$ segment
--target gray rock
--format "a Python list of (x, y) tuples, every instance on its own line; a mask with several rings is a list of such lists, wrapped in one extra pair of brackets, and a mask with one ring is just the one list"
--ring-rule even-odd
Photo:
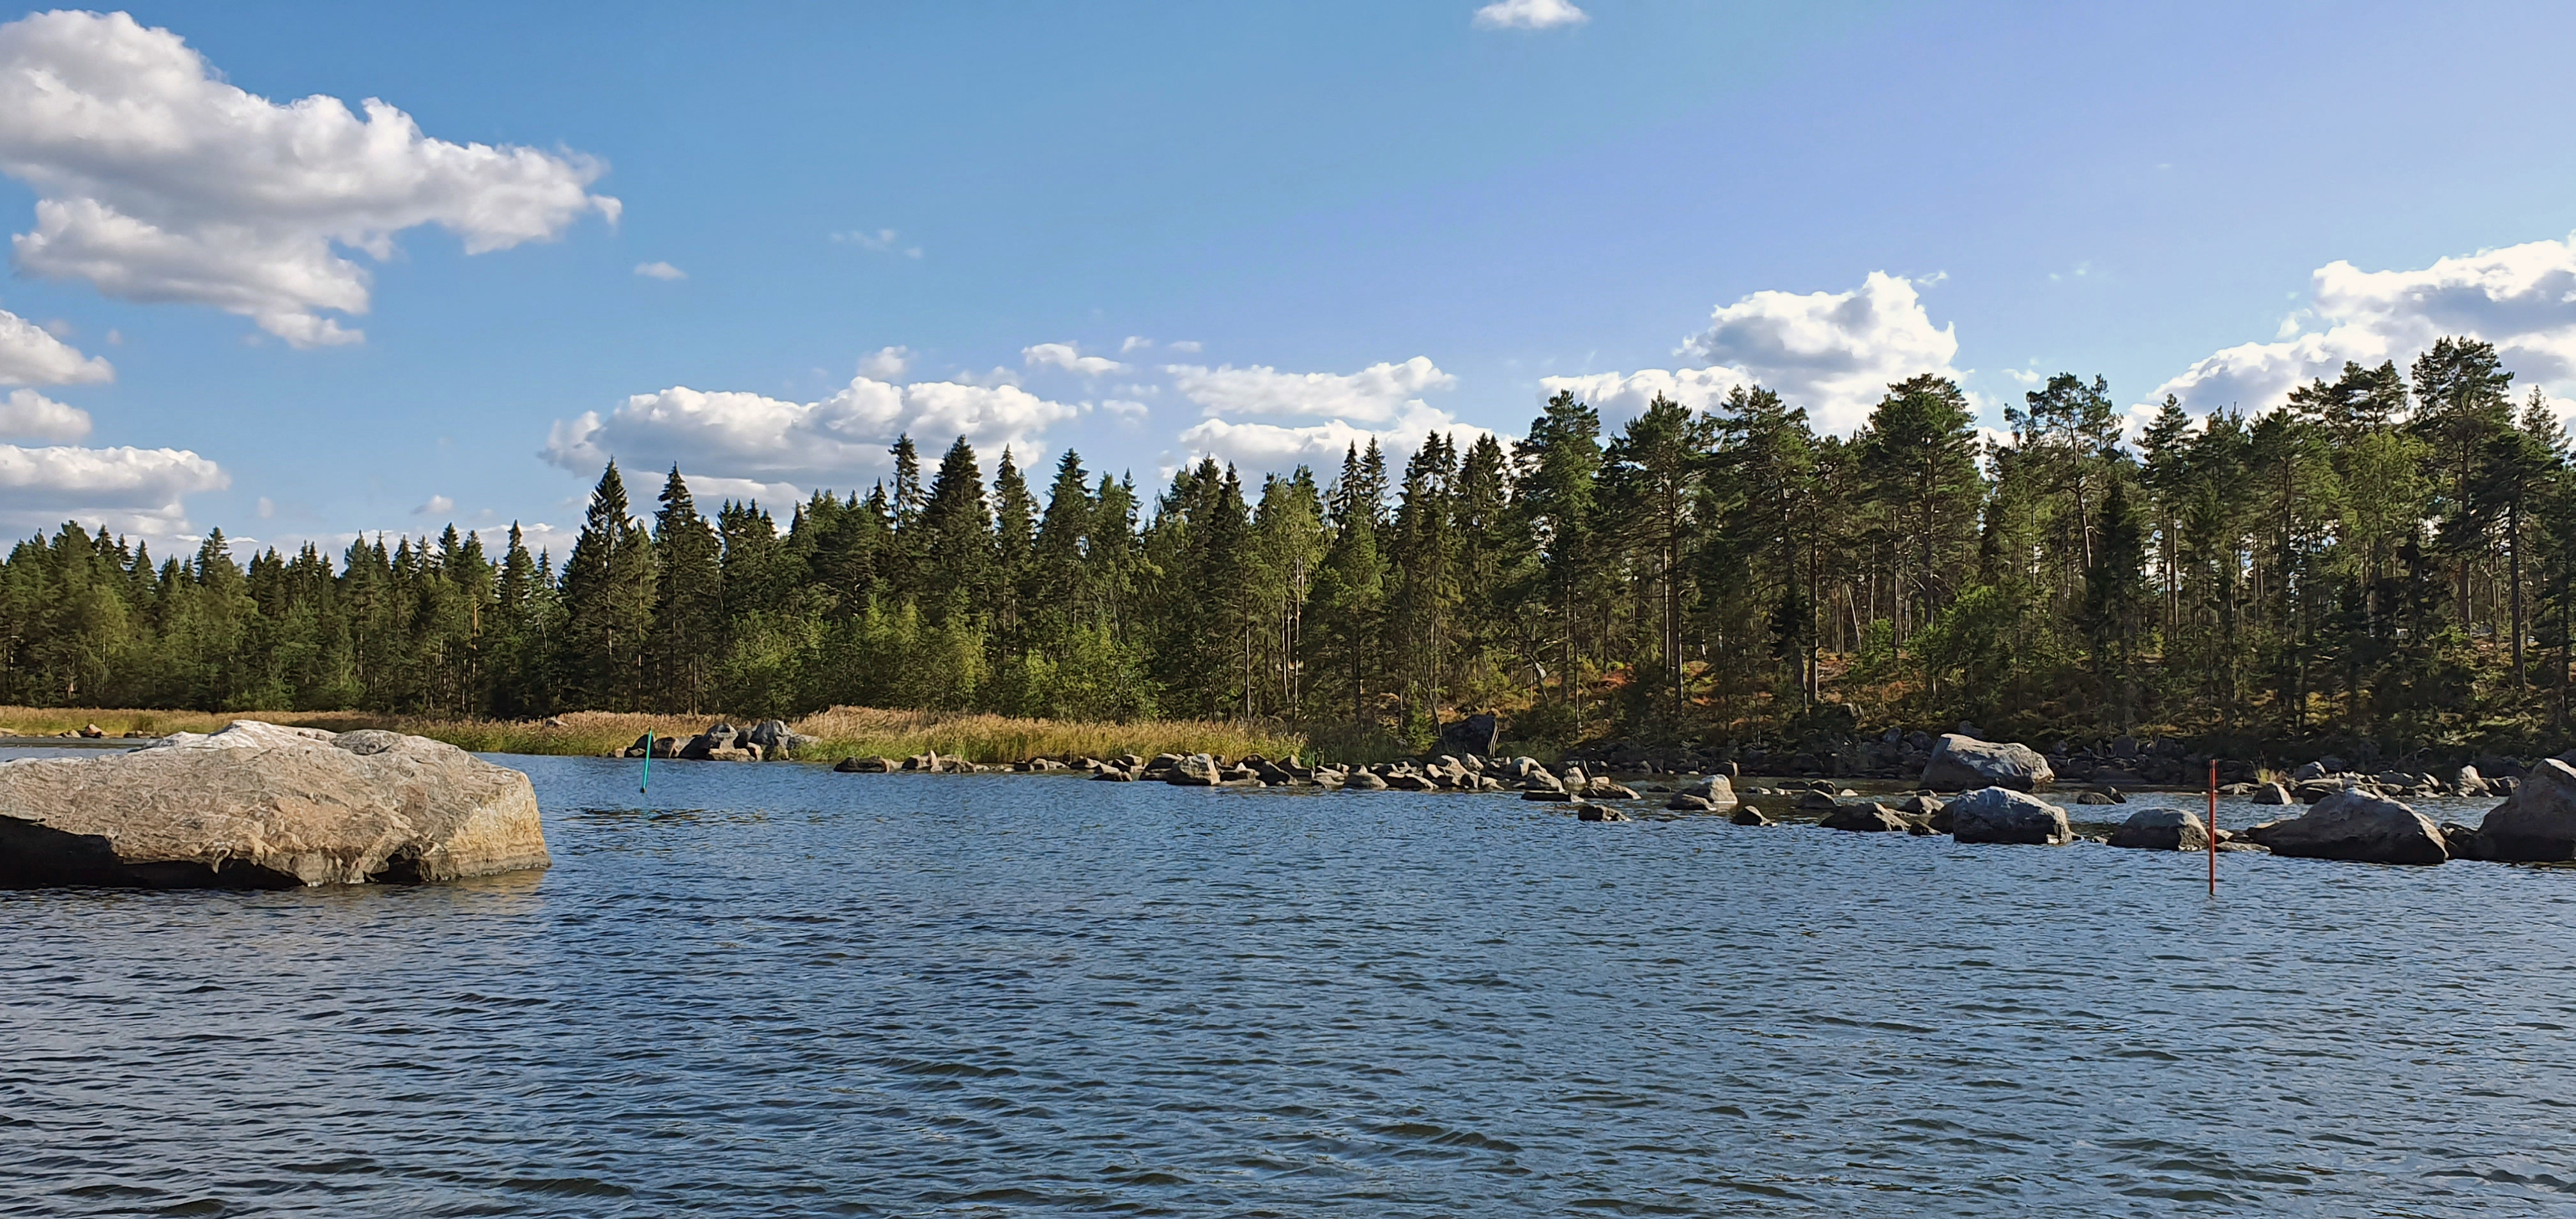
[(1587, 822), (1626, 822), (1631, 820), (1626, 813), (1613, 807), (1585, 802), (1575, 804), (1574, 811), (1579, 821)]
[(2481, 857), (2510, 863), (2576, 860), (2576, 768), (2559, 759), (2544, 759), (2516, 784), (2513, 793), (2484, 817), (2479, 830)]
[(1828, 792), (1809, 791), (1799, 795), (1794, 806), (1801, 811), (1830, 811), (1840, 807), (1836, 798)]
[(1165, 782), (1177, 786), (1213, 787), (1225, 781), (1222, 772), (1210, 754), (1194, 754), (1177, 760), (1165, 776)]
[(2207, 829), (2197, 814), (2184, 810), (2158, 808), (2137, 811), (2109, 836), (2108, 844), (2115, 847), (2150, 850), (2206, 851), (2210, 845)]
[(2293, 785), (2324, 778), (2329, 772), (2322, 763), (2313, 761), (2296, 768), (2289, 776), (2289, 780)]
[(1467, 717), (1446, 727), (1440, 732), (1441, 747), (1457, 752), (1480, 756), (1492, 755), (1499, 745), (1499, 721), (1495, 715), (1479, 713)]
[(1694, 784), (1682, 788), (1679, 794), (1707, 800), (1714, 811), (1724, 811), (1737, 805), (1737, 797), (1730, 780), (1724, 775), (1711, 775)]
[(437, 741), (374, 730), (342, 734), (238, 720), (213, 735), (180, 733), (146, 749), (91, 758), (0, 762), (0, 885), (275, 888), (382, 881), (436, 881), (546, 867), (550, 862), (528, 777)]
[(1730, 816), (1730, 823), (1741, 826), (1767, 826), (1777, 824), (1757, 807), (1747, 804), (1743, 804), (1738, 806)]
[(1353, 790), (1386, 790), (1389, 785), (1387, 779), (1370, 771), (1364, 770), (1354, 770), (1349, 773), (1344, 782), (1345, 788)]
[(1687, 812), (1712, 812), (1721, 811), (1710, 801), (1704, 797), (1685, 793), (1674, 795), (1665, 807), (1668, 811)]
[(2440, 864), (2450, 856), (2439, 826), (2404, 803), (2357, 789), (2347, 789), (2323, 799), (2299, 817), (2250, 827), (2242, 836), (2282, 856), (2400, 864)]
[(1892, 810), (1878, 804), (1843, 804), (1838, 806), (1818, 823), (1822, 828), (1853, 832), (1906, 832), (1909, 827), (1907, 822)]
[(1950, 832), (1957, 842), (2041, 845), (2062, 845), (2071, 841), (2072, 833), (2064, 809), (2018, 791), (1997, 786), (1975, 790), (1948, 802), (1943, 810), (1950, 822)]
[(2255, 786), (2249, 794), (2251, 802), (2258, 805), (2278, 805), (2285, 806), (2293, 803), (2291, 793), (2278, 782), (2267, 782)]
[(2029, 792), (2053, 783), (2056, 776), (2043, 756), (2023, 744), (1987, 742), (1959, 733), (1943, 734), (1924, 770), (1920, 785), (1936, 791), (1957, 791), (1988, 787), (2000, 787)]

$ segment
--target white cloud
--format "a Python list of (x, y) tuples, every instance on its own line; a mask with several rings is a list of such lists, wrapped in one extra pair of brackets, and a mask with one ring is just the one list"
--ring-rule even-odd
[(264, 520), (273, 519), (276, 513), (276, 505), (270, 497), (262, 496), (256, 500), (255, 513), (258, 519)]
[(434, 494), (425, 502), (411, 510), (411, 516), (429, 516), (450, 513), (456, 506), (451, 498), (442, 494)]
[(1165, 344), (1171, 350), (1186, 353), (1197, 353), (1203, 350), (1204, 344), (1194, 340), (1182, 340)]
[(830, 235), (832, 242), (852, 245), (866, 251), (916, 259), (924, 257), (921, 246), (905, 243), (896, 230), (887, 228), (872, 231), (856, 230), (837, 232)]
[(857, 367), (859, 375), (875, 380), (894, 381), (904, 376), (911, 366), (912, 356), (908, 348), (900, 345), (884, 347), (861, 359)]
[(1116, 416), (1129, 419), (1140, 419), (1149, 413), (1149, 407), (1143, 402), (1129, 400), (1107, 399), (1098, 403), (1098, 408)]
[(890, 467), (886, 447), (908, 432), (933, 457), (961, 434), (988, 459), (1008, 444), (1026, 461), (1042, 449), (1037, 440), (1049, 426), (1075, 418), (1078, 408), (1038, 397), (1014, 386), (982, 386), (949, 381), (898, 385), (862, 377), (820, 402), (796, 403), (747, 392), (706, 392), (682, 386), (633, 396), (605, 416), (593, 411), (554, 424), (542, 457), (559, 467), (587, 474), (614, 456), (632, 470), (663, 470), (676, 463), (693, 479), (699, 471), (716, 478), (821, 483), (872, 475)]
[(228, 487), (230, 479), (215, 463), (187, 450), (130, 448), (28, 447), (0, 444), (0, 527), (18, 533), (55, 527), (70, 519), (116, 532), (166, 538), (188, 530), (183, 500), (188, 494)]
[(1758, 384), (1778, 392), (1790, 406), (1805, 408), (1817, 430), (1845, 434), (1862, 425), (1890, 384), (1927, 372), (1959, 379), (1963, 374), (1952, 365), (1958, 348), (1954, 325), (1934, 328), (1920, 299), (1917, 280), (1872, 271), (1861, 287), (1845, 293), (1760, 291), (1714, 310), (1708, 328), (1685, 339), (1678, 354), (1710, 362), (1706, 367), (1542, 378), (1543, 396), (1567, 388), (1602, 410), (1606, 420), (1640, 412), (1657, 391), (1694, 409), (1707, 409), (1738, 385)]
[(1351, 374), (1287, 373), (1265, 366), (1207, 368), (1177, 364), (1164, 368), (1181, 394), (1204, 408), (1204, 414), (1212, 418), (1229, 414), (1313, 416), (1376, 422), (1388, 421), (1425, 391), (1453, 387), (1457, 378), (1438, 369), (1427, 357), (1416, 356), (1400, 364), (1381, 363)]
[(2576, 380), (2576, 235), (2443, 259), (2419, 270), (2365, 272), (2343, 260), (2314, 271), (2312, 313), (2326, 329), (2223, 349), (2156, 388), (2147, 399), (2159, 403), (2169, 392), (2197, 412), (2235, 405), (2254, 411), (2279, 405), (2293, 388), (2316, 377), (2335, 378), (2347, 360), (2370, 366), (2393, 360), (2402, 369), (2440, 337), (2465, 334), (2494, 344), (2506, 367), (2530, 383), (2563, 387)]
[(86, 412), (46, 398), (32, 390), (21, 388), (0, 397), (0, 437), (67, 442), (85, 439), (92, 429), (92, 420)]
[[(806, 498), (806, 492), (793, 483), (691, 474), (684, 472), (682, 479), (702, 512), (711, 515), (723, 501), (757, 502), (783, 512)], [(659, 494), (657, 482), (653, 490), (654, 496)]]
[(1589, 14), (1568, 0), (1496, 0), (1477, 9), (1472, 20), (1474, 27), (1489, 29), (1543, 29), (1580, 24), (1589, 20)]
[(683, 280), (688, 277), (686, 273), (667, 261), (655, 261), (638, 264), (633, 271), (637, 276), (669, 281)]
[(0, 384), (29, 385), (53, 385), (110, 381), (114, 370), (104, 358), (86, 357), (50, 330), (4, 310), (0, 310)]
[(1121, 355), (1128, 354), (1140, 349), (1149, 348), (1153, 345), (1150, 340), (1142, 336), (1126, 336), (1119, 349)]
[(1340, 418), (1314, 425), (1292, 427), (1265, 423), (1235, 423), (1220, 419), (1206, 419), (1179, 434), (1178, 439), (1192, 456), (1209, 455), (1249, 470), (1284, 471), (1301, 463), (1330, 473), (1351, 445), (1365, 449), (1374, 437), (1397, 465), (1434, 433), (1448, 433), (1462, 449), (1488, 429), (1458, 423), (1453, 415), (1412, 401), (1382, 428), (1360, 428)]
[(1962, 376), (1952, 365), (1958, 348), (1954, 325), (1934, 328), (1922, 304), (1916, 281), (1873, 270), (1860, 288), (1845, 293), (1761, 291), (1714, 310), (1709, 328), (1685, 339), (1681, 353), (1731, 370), (1777, 392), (1791, 405), (1805, 408), (1819, 430), (1845, 434), (1861, 425), (1890, 384), (1922, 373)]
[(317, 95), (281, 105), (234, 87), (175, 33), (141, 25), (128, 15), (57, 11), (0, 26), (0, 170), (36, 188), (36, 227), (12, 239), (19, 268), (42, 277), (84, 279), (108, 295), (131, 300), (206, 305), (237, 313), (297, 347), (361, 340), (323, 313), (364, 314), (370, 302), (370, 273), (339, 252), (345, 247), (387, 260), (401, 230), (435, 223), (457, 234), (470, 254), (556, 237), (592, 210), (616, 220), (618, 200), (586, 192), (605, 166), (582, 155), (428, 139), (408, 114), (375, 98), (362, 101), (363, 119), (337, 98)]
[(1126, 365), (1104, 357), (1081, 355), (1076, 344), (1068, 342), (1037, 344), (1023, 349), (1024, 363), (1030, 366), (1047, 365), (1087, 375), (1097, 375), (1127, 369)]
[(1561, 391), (1571, 390), (1577, 399), (1594, 406), (1606, 422), (1641, 415), (1653, 398), (1659, 394), (1683, 406), (1703, 412), (1714, 409), (1735, 387), (1751, 385), (1752, 379), (1737, 368), (1719, 367), (1697, 369), (1663, 370), (1546, 377), (1540, 380), (1541, 398), (1550, 397)]

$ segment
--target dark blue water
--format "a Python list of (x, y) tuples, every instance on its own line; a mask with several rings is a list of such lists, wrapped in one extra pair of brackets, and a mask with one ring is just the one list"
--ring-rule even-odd
[(842, 776), (790, 765), (664, 764), (639, 809), (632, 762), (509, 758), (535, 776), (558, 865), (541, 877), (330, 893), (0, 893), (0, 1214), (620, 1215), (2458, 1214), (2576, 1203), (2576, 873), (2457, 863), (2416, 871), (2229, 855), (2220, 901), (2204, 897), (2202, 857), (1734, 827), (1714, 819), (1589, 825), (1504, 797), (1190, 790), (1036, 777)]

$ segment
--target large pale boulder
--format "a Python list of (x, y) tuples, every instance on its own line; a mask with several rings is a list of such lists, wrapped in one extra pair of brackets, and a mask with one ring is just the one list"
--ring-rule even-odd
[(2554, 758), (2542, 760), (2513, 790), (2512, 794), (2485, 816), (2478, 834), (2479, 854), (2488, 860), (2533, 862), (2576, 860), (2576, 767)]
[(2282, 856), (2400, 864), (2439, 864), (2450, 858), (2445, 838), (2437, 824), (2403, 803), (2360, 789), (2346, 789), (2324, 798), (2298, 818), (2269, 822), (2249, 828), (2242, 836)]
[(436, 881), (546, 867), (550, 862), (528, 777), (430, 739), (372, 730), (340, 734), (239, 720), (213, 735), (181, 734), (135, 752), (83, 759), (37, 759), (0, 763), (0, 884), (272, 888), (382, 881)]
[(1728, 811), (1737, 805), (1738, 799), (1730, 781), (1725, 775), (1711, 775), (1683, 789), (1677, 794), (1706, 800), (1714, 811)]
[(2108, 845), (2115, 847), (2167, 851), (2205, 851), (2210, 847), (2206, 826), (2197, 814), (2186, 810), (2158, 808), (2142, 810), (2133, 814), (2108, 837)]
[(1221, 770), (1212, 756), (1207, 754), (1193, 754), (1177, 760), (1165, 776), (1170, 785), (1208, 787), (1220, 785), (1225, 781)]
[(2056, 775), (2040, 753), (2018, 743), (1988, 742), (1958, 733), (1943, 734), (1930, 757), (1919, 784), (1934, 791), (1961, 791), (1989, 787), (1999, 787), (2028, 792), (2052, 784)]
[(1993, 843), (2039, 845), (2062, 845), (2072, 840), (2071, 828), (2064, 810), (2030, 795), (1998, 786), (1989, 786), (1948, 801), (1944, 807), (1954, 840), (1963, 843)]

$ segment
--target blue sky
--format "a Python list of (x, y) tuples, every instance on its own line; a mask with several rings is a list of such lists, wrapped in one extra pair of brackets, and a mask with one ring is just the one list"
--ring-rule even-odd
[[(2016, 6), (1537, 3), (1556, 23), (1479, 21), (1477, 0), (1404, 3), (812, 6), (151, 4), (118, 18), (37, 18), (0, 28), (0, 225), (19, 237), (1, 298), (0, 521), (16, 535), (70, 515), (165, 540), (215, 527), (263, 541), (524, 522), (569, 530), (602, 454), (655, 474), (675, 458), (714, 496), (866, 486), (894, 429), (936, 451), (958, 432), (1048, 463), (1067, 447), (1147, 482), (1200, 451), (1276, 469), (1375, 431), (1399, 449), (1428, 429), (1521, 430), (1548, 388), (1573, 385), (1617, 417), (1658, 387), (1702, 402), (1747, 379), (1774, 385), (1842, 428), (1895, 376), (1950, 371), (1994, 414), (2037, 373), (2104, 373), (2124, 403), (2178, 392), (2192, 408), (2268, 406), (2290, 382), (2350, 358), (2406, 360), (2431, 333), (2483, 333), (2528, 381), (2576, 398), (2576, 89), (2562, 71), (2576, 10), (2539, 5)], [(371, 129), (273, 109), (310, 97), (381, 101), (418, 126), (410, 140), (319, 140)]]

